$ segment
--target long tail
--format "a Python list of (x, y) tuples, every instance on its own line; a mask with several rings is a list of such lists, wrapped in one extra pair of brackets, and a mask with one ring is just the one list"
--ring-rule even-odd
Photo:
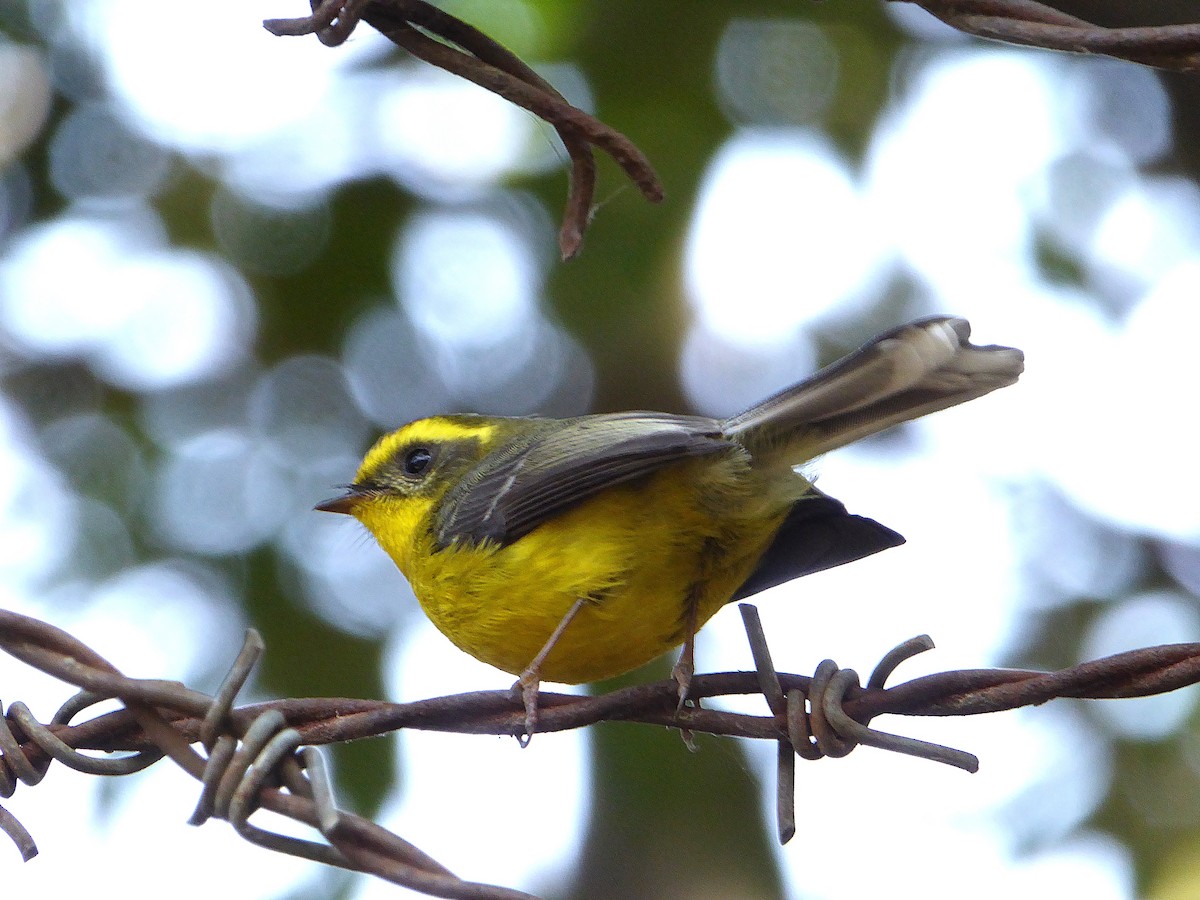
[(895, 425), (978, 397), (1016, 382), (1025, 365), (1022, 351), (997, 345), (975, 346), (969, 342), (970, 324), (963, 318), (935, 317), (913, 322), (883, 334), (804, 381), (721, 423), (726, 435), (739, 437), (750, 448), (801, 456), (788, 461), (794, 465)]

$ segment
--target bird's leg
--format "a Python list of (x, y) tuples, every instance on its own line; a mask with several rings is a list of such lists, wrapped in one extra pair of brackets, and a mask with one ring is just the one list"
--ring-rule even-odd
[(525, 736), (520, 740), (521, 746), (527, 746), (537, 726), (537, 701), (540, 682), (540, 667), (569, 625), (588, 601), (588, 598), (578, 598), (567, 612), (531, 662), (520, 675), (512, 688), (513, 696), (520, 696), (525, 710)]
[(695, 639), (698, 628), (698, 598), (694, 590), (689, 593), (684, 614), (685, 640), (678, 660), (672, 670), (672, 676), (678, 686), (678, 702), (677, 711), (683, 710), (694, 673), (694, 661)]

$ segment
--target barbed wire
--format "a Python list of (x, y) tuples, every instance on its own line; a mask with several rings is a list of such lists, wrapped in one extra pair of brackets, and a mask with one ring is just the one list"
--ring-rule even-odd
[[(252, 629), (222, 686), (213, 697), (172, 681), (128, 678), (82, 642), (47, 622), (0, 609), (0, 648), (26, 664), (82, 689), (42, 725), (22, 702), (12, 703), (0, 720), (0, 797), (11, 797), (18, 783), (37, 785), (53, 760), (90, 775), (129, 775), (168, 757), (202, 783), (200, 800), (190, 820), (196, 826), (213, 817), (228, 820), (242, 837), (265, 848), (372, 875), (433, 895), (454, 898), (528, 898), (522, 891), (461, 880), (403, 838), (362, 817), (337, 809), (318, 746), (390, 733), (402, 728), (521, 737), (525, 726), (524, 705), (508, 691), (473, 692), (402, 704), (350, 698), (283, 699), (235, 707), (233, 701), (263, 651), (262, 639)], [(755, 607), (741, 604), (756, 671), (696, 675), (692, 682), (689, 705), (679, 709), (675, 680), (633, 686), (594, 697), (541, 693), (539, 731), (559, 731), (612, 721), (675, 727), (687, 737), (696, 732), (776, 741), (777, 745), (777, 825), (781, 842), (795, 834), (794, 760), (844, 756), (861, 744), (940, 762), (974, 773), (979, 761), (971, 753), (870, 728), (875, 715), (954, 716), (1003, 711), (1059, 698), (1118, 699), (1161, 693), (1200, 681), (1200, 643), (1167, 645), (1127, 652), (1055, 672), (983, 669), (941, 672), (886, 688), (887, 681), (899, 663), (934, 646), (926, 635), (906, 641), (882, 658), (863, 687), (854, 671), (824, 660), (812, 676), (776, 672)], [(304, 840), (263, 830), (247, 820), (260, 807), (314, 827), (324, 842)], [(702, 701), (713, 697), (763, 694), (771, 714), (757, 715), (706, 708)], [(0, 826), (27, 860), (38, 852), (32, 837), (11, 813), (0, 805)], [(72, 720), (101, 700), (115, 698), (124, 705), (74, 725)], [(96, 757), (82, 750), (129, 754)]]
[(596, 167), (592, 146), (610, 155), (647, 199), (656, 203), (664, 198), (663, 186), (648, 159), (629, 138), (569, 103), (554, 87), (511, 51), (470, 25), (423, 0), (310, 0), (311, 16), (266, 20), (263, 27), (277, 36), (314, 34), (325, 46), (340, 46), (363, 20), (408, 53), (478, 85), (533, 113), (556, 129), (571, 162), (570, 186), (559, 237), (560, 256), (565, 260), (577, 255), (591, 217), (596, 184)]
[(955, 29), (971, 35), (1022, 45), (1067, 52), (1104, 55), (1158, 68), (1183, 71), (1200, 70), (1200, 22), (1152, 26), (1106, 27), (1066, 13), (1036, 0), (889, 0), (913, 3)]
[[(664, 198), (663, 186), (649, 160), (629, 138), (573, 105), (519, 57), (481, 31), (424, 0), (309, 0), (309, 16), (264, 20), (264, 28), (278, 36), (315, 35), (325, 46), (338, 46), (348, 39), (360, 22), (366, 22), (411, 55), (483, 87), (548, 122), (559, 134), (571, 163), (570, 186), (559, 234), (559, 250), (564, 261), (578, 254), (592, 215), (597, 177), (593, 146), (609, 154), (648, 200), (656, 203)], [(1037, 0), (889, 0), (915, 4), (952, 27), (968, 34), (1015, 44), (1068, 52), (1100, 54), (1161, 68), (1188, 71), (1200, 69), (1200, 22), (1157, 26), (1105, 27), (1060, 11)]]

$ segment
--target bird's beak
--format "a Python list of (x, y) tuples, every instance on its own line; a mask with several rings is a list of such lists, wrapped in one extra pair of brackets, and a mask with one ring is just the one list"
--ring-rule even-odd
[(357, 505), (366, 499), (367, 494), (350, 485), (344, 495), (323, 501), (315, 506), (315, 510), (352, 515)]

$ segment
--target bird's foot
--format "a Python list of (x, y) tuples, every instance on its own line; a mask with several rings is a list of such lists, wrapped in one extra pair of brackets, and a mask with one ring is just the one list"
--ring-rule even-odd
[(533, 735), (537, 731), (538, 715), (538, 696), (540, 684), (540, 673), (535, 669), (531, 668), (523, 671), (510, 690), (514, 698), (522, 702), (525, 711), (524, 734), (517, 736), (521, 747), (528, 746)]
[(688, 696), (694, 674), (694, 662), (690, 655), (685, 651), (672, 669), (672, 678), (676, 682), (678, 695), (677, 712), (683, 709), (688, 700)]

